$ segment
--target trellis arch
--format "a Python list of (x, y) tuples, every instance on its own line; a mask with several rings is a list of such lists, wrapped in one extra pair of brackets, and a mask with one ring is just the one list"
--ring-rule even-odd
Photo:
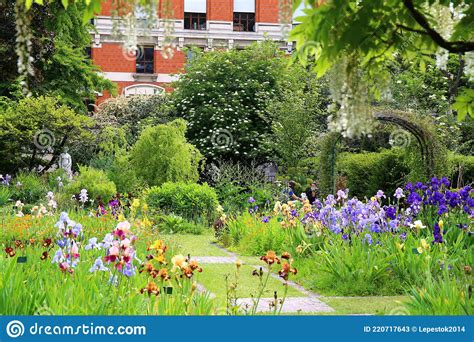
[[(423, 167), (424, 176), (427, 178), (437, 173), (440, 167), (437, 158), (434, 157), (436, 153), (441, 154), (443, 149), (436, 138), (435, 133), (429, 127), (430, 123), (423, 123), (421, 119), (415, 118), (412, 114), (395, 111), (376, 111), (373, 115), (374, 119), (383, 123), (390, 123), (399, 126), (413, 135), (418, 144)], [(320, 189), (327, 194), (336, 192), (336, 169), (337, 147), (342, 138), (341, 133), (333, 132), (326, 135), (321, 146), (323, 151), (320, 161), (321, 170), (320, 181)]]

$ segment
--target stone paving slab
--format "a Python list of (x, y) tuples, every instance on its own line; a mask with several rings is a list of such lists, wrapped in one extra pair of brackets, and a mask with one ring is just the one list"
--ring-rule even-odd
[(203, 264), (233, 264), (237, 261), (237, 257), (230, 257), (206, 256), (195, 256), (197, 257), (192, 257), (191, 259)]
[[(312, 297), (290, 297), (285, 299), (281, 313), (292, 313), (299, 312), (303, 313), (326, 312), (334, 312), (334, 309), (329, 306), (316, 298)], [(269, 313), (273, 311), (269, 304), (275, 300), (272, 298), (261, 298), (258, 304), (257, 312), (265, 313), (265, 312)], [(249, 311), (253, 307), (254, 303), (252, 298), (243, 298), (237, 300), (237, 304), (238, 304), (243, 308), (248, 308)]]
[[(307, 313), (330, 312), (334, 312), (335, 310), (317, 298), (321, 296), (306, 289), (302, 286), (292, 281), (288, 281), (288, 285), (293, 288), (306, 295), (308, 297), (292, 297), (286, 298), (281, 311), (283, 313)], [(228, 254), (228, 257), (210, 256), (198, 256), (191, 258), (199, 263), (206, 264), (234, 264), (239, 258), (238, 254), (234, 253), (219, 245), (214, 243), (210, 243)], [(257, 312), (266, 313), (271, 313), (272, 309), (269, 305), (275, 300), (272, 298), (261, 298), (258, 305)], [(237, 300), (237, 304), (242, 308), (251, 309), (254, 304), (252, 298), (241, 298)], [(277, 275), (272, 273), (271, 276), (279, 281), (286, 282)], [(205, 287), (200, 284), (199, 288), (200, 292), (206, 292)], [(250, 265), (258, 270), (261, 267), (256, 265)], [(211, 293), (212, 298), (216, 296)]]

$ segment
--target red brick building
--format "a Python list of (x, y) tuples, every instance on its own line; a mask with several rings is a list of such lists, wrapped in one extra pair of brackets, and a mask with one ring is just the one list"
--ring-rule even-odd
[[(112, 0), (103, 3), (101, 14), (94, 19), (95, 29), (91, 51), (91, 58), (101, 69), (105, 76), (119, 85), (119, 94), (126, 95), (141, 93), (153, 93), (170, 90), (169, 86), (182, 70), (187, 57), (183, 50), (184, 46), (195, 46), (207, 51), (215, 49), (224, 49), (245, 47), (253, 42), (263, 40), (266, 36), (278, 42), (282, 48), (291, 52), (292, 44), (284, 41), (284, 26), (281, 22), (282, 5), (286, 0), (160, 0), (161, 7), (164, 1), (169, 1), (167, 15), (173, 28), (173, 41), (174, 53), (170, 59), (163, 52), (165, 45), (165, 23), (161, 20), (159, 25), (141, 36), (137, 33), (140, 52), (137, 56), (127, 54), (123, 48), (123, 40), (113, 35)], [(97, 99), (100, 103), (107, 98), (107, 93)], [(157, 8), (159, 17), (163, 8)]]

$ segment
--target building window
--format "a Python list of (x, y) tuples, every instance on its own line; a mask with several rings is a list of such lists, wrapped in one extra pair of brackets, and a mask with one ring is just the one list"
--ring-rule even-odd
[(206, 13), (185, 13), (184, 16), (184, 29), (191, 30), (206, 30)]
[(255, 30), (255, 13), (235, 12), (234, 11), (233, 20), (233, 31), (254, 32)]
[(92, 59), (92, 48), (90, 47), (86, 47), (85, 50), (85, 55), (86, 55), (88, 59)]
[(138, 73), (153, 74), (154, 72), (154, 47), (141, 47), (138, 52), (138, 54), (136, 60), (136, 72)]
[(127, 96), (140, 95), (154, 95), (165, 94), (165, 89), (161, 87), (149, 84), (135, 84), (124, 88), (123, 93), (123, 95)]

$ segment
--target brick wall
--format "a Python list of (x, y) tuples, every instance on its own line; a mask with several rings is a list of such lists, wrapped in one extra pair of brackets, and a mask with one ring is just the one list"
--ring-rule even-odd
[(132, 56), (127, 56), (124, 52), (120, 44), (112, 44), (102, 43), (102, 48), (92, 48), (92, 54), (93, 60), (96, 65), (100, 66), (102, 71), (107, 72), (136, 72), (136, 65), (135, 61)]
[(159, 2), (159, 6), (158, 15), (161, 17), (169, 18), (170, 16), (169, 15), (165, 15), (163, 12), (164, 1), (171, 1), (171, 4), (172, 18), (181, 20), (184, 19), (184, 0), (160, 0)]
[(256, 21), (266, 23), (279, 23), (279, 0), (256, 0)]
[(169, 59), (165, 59), (162, 54), (160, 50), (155, 50), (154, 59), (154, 67), (155, 73), (168, 74), (173, 74), (182, 72), (185, 63), (186, 55), (181, 51), (175, 51), (173, 57)]
[(207, 0), (207, 20), (229, 21), (233, 21), (233, 0)]
[(105, 1), (101, 1), (101, 10), (100, 14), (104, 16), (111, 16), (112, 2), (112, 0), (103, 0)]

